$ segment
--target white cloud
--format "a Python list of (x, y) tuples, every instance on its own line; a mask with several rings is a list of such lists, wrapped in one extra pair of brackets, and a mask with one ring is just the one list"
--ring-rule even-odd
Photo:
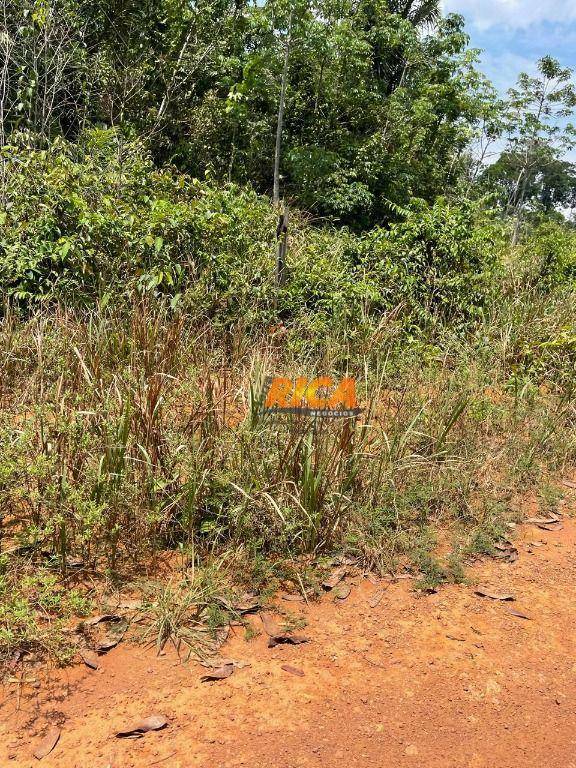
[(576, 20), (576, 3), (572, 0), (443, 0), (443, 5), (445, 12), (453, 12), (462, 14), (479, 29), (485, 30), (495, 26), (505, 26), (516, 29), (524, 29), (533, 24), (548, 22), (566, 24)]
[(526, 72), (531, 75), (536, 75), (536, 64), (534, 59), (509, 51), (494, 53), (486, 49), (481, 56), (482, 65), (481, 68), (498, 90), (503, 93), (517, 82), (518, 75), (522, 72)]

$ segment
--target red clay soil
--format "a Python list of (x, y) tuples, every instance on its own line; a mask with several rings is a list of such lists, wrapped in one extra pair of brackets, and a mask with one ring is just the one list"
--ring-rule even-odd
[[(392, 766), (527, 768), (576, 768), (576, 521), (566, 519), (562, 531), (550, 532), (528, 525), (519, 530), (519, 558), (514, 564), (486, 560), (473, 568), (470, 575), (475, 584), (515, 595), (515, 602), (500, 602), (474, 595), (474, 585), (448, 586), (429, 596), (416, 594), (410, 580), (390, 584), (377, 606), (370, 607), (379, 585), (359, 581), (346, 600), (334, 602), (332, 595), (312, 606), (285, 602), (283, 607), (306, 616), (309, 644), (268, 648), (265, 632), (248, 642), (240, 628), (226, 645), (222, 655), (249, 663), (224, 680), (202, 684), (200, 665), (181, 666), (172, 654), (157, 657), (154, 651), (123, 644), (106, 655), (98, 672), (79, 666), (60, 671), (24, 689), (18, 697), (15, 685), (6, 687), (0, 713), (0, 767), (39, 765), (32, 753), (51, 724), (62, 727), (58, 746), (40, 763), (47, 768), (211, 767), (290, 768), (360, 766), (384, 768)], [(156, 712), (170, 719), (168, 727), (135, 740), (120, 740), (114, 736), (127, 722)], [(303, 676), (281, 669), (285, 664), (304, 672)], [(510, 609), (527, 614), (528, 620), (511, 614)]]

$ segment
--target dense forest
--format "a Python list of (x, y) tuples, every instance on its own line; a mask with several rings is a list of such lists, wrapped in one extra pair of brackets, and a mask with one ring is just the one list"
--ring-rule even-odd
[[(549, 478), (575, 461), (576, 166), (568, 159), (576, 141), (571, 120), (576, 104), (572, 72), (548, 55), (506, 94), (499, 94), (479, 69), (479, 52), (470, 47), (462, 16), (442, 14), (439, 0), (64, 0), (0, 0), (0, 592), (0, 656), (22, 649), (68, 658), (74, 647), (63, 628), (68, 617), (90, 609), (85, 578), (144, 590), (159, 642), (185, 631), (192, 602), (215, 630), (231, 617), (220, 596), (239, 582), (260, 589), (283, 580), (314, 590), (313, 562), (336, 551), (382, 573), (410, 567), (424, 590), (462, 577), (466, 558), (491, 553), (518, 516), (514, 495), (533, 487), (552, 507), (557, 497)], [(268, 423), (259, 407), (261, 382), (269, 374), (299, 375), (317, 372), (355, 377), (364, 414), (352, 424)], [(178, 552), (185, 566), (178, 587), (138, 582), (156, 553)], [(454, 542), (450, 555), (437, 557), (434, 531), (446, 525)]]
[[(5, 294), (25, 301), (64, 295), (67, 301), (89, 301), (119, 281), (155, 293), (180, 293), (193, 282), (208, 280), (216, 301), (239, 299), (234, 270), (243, 268), (241, 291), (257, 302), (270, 280), (265, 261), (242, 267), (239, 248), (220, 269), (211, 265), (238, 244), (239, 228), (252, 240), (255, 225), (265, 240), (275, 233), (266, 216), (266, 196), (280, 196), (315, 228), (312, 239), (343, 233), (347, 275), (359, 268), (381, 269), (382, 259), (374, 254), (391, 240), (396, 248), (421, 238), (421, 228), (459, 226), (473, 236), (468, 224), (490, 210), (511, 233), (512, 240), (542, 224), (565, 226), (563, 214), (574, 205), (576, 171), (564, 155), (576, 142), (569, 120), (576, 103), (570, 72), (549, 56), (538, 62), (538, 77), (520, 74), (517, 86), (501, 99), (477, 68), (478, 52), (470, 49), (461, 16), (441, 17), (438, 1), (416, 0), (401, 2), (269, 2), (258, 4), (172, 0), (144, 2), (88, 2), (3, 0), (2, 57), (0, 92), (2, 159), (2, 287)], [(418, 255), (424, 272), (451, 269), (450, 261), (430, 247)], [(464, 270), (478, 267), (474, 246), (462, 255)], [(211, 237), (217, 237), (216, 252), (205, 252)], [(378, 274), (378, 304), (386, 300)], [(264, 253), (257, 240), (244, 250)]]

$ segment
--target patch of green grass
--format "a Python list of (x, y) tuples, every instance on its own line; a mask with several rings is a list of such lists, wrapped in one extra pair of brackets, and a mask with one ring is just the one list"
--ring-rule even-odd
[[(42, 572), (31, 575), (25, 575), (17, 580), (5, 572), (0, 578), (0, 660), (8, 660), (16, 653), (25, 653), (41, 657), (46, 656), (59, 663), (66, 663), (75, 653), (75, 643), (68, 629), (68, 618), (87, 615), (92, 607), (91, 600), (77, 589), (63, 586), (56, 576)], [(5, 571), (7, 558), (3, 558)]]
[(308, 622), (304, 615), (293, 613), (283, 612), (281, 623), (281, 631), (286, 632), (292, 632), (302, 630), (307, 626)]
[(439, 559), (429, 552), (419, 551), (414, 557), (414, 563), (418, 568), (420, 575), (419, 579), (415, 583), (415, 589), (423, 591), (434, 591), (442, 584), (448, 580), (448, 575), (444, 566), (440, 563)]
[(475, 525), (472, 529), (465, 533), (462, 550), (463, 556), (493, 556), (495, 551), (495, 545), (510, 534), (510, 530), (505, 523), (509, 517), (506, 507), (501, 505), (492, 505), (485, 513), (483, 519)]
[(541, 484), (539, 491), (539, 502), (542, 512), (556, 512), (559, 504), (563, 496), (562, 492), (558, 486), (545, 482)]
[(166, 582), (151, 582), (141, 585), (145, 598), (143, 609), (145, 627), (137, 638), (143, 642), (155, 644), (160, 652), (169, 641), (180, 652), (185, 648), (187, 657), (192, 655), (201, 658), (213, 652), (218, 638), (218, 631), (228, 626), (231, 619), (240, 619), (240, 614), (234, 608), (234, 594), (227, 582), (219, 571), (213, 568), (196, 569), (192, 574), (179, 579)]

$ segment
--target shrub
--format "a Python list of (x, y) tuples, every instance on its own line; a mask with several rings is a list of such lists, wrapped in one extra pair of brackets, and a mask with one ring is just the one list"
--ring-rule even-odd
[[(14, 146), (9, 148), (8, 203), (0, 221), (0, 259), (3, 291), (18, 300), (28, 302), (56, 298), (77, 305), (111, 293), (122, 295), (135, 291), (175, 295), (192, 285), (203, 287), (193, 295), (202, 297), (202, 306), (209, 309), (226, 302), (229, 293), (242, 297), (247, 275), (237, 268), (244, 260), (253, 263), (252, 253), (265, 253), (273, 228), (271, 212), (255, 194), (233, 188), (217, 190), (188, 177), (175, 175), (169, 170), (156, 170), (139, 142), (125, 142), (112, 130), (93, 130), (85, 134), (77, 146), (57, 139), (49, 149), (38, 150)], [(257, 283), (258, 271), (250, 276)]]
[(576, 230), (563, 223), (559, 223), (555, 221), (548, 221), (539, 225), (531, 234), (523, 245), (522, 249), (524, 258), (529, 266), (529, 279), (534, 284), (545, 290), (576, 280)]
[(466, 202), (456, 205), (440, 199), (432, 207), (420, 200), (401, 212), (403, 220), (387, 229), (379, 228), (360, 237), (344, 229), (311, 226), (297, 211), (292, 213), (287, 279), (275, 298), (275, 214), (267, 199), (233, 185), (218, 188), (167, 169), (156, 170), (142, 145), (111, 130), (94, 129), (85, 133), (75, 145), (57, 139), (49, 148), (40, 150), (21, 145), (8, 147), (8, 203), (0, 221), (1, 287), (5, 295), (25, 304), (57, 300), (70, 305), (88, 305), (99, 299), (124, 301), (135, 293), (169, 297), (173, 304), (182, 300), (198, 314), (212, 318), (217, 325), (267, 326), (277, 314), (319, 334), (335, 327), (356, 326), (377, 321), (382, 313), (402, 303), (406, 320), (412, 327), (438, 316), (465, 322), (476, 317), (494, 283), (496, 251), (493, 227), (481, 218), (478, 207)]
[(499, 268), (497, 230), (485, 216), (478, 204), (465, 200), (457, 204), (439, 197), (432, 206), (422, 200), (414, 200), (409, 208), (394, 210), (404, 218), (387, 229), (377, 229), (365, 235), (360, 249), (362, 265), (368, 274), (374, 275), (380, 291), (380, 305), (387, 309), (391, 304), (404, 302), (418, 322), (424, 322), (431, 317), (439, 317), (445, 320), (467, 321), (479, 317), (489, 294), (494, 291)]

